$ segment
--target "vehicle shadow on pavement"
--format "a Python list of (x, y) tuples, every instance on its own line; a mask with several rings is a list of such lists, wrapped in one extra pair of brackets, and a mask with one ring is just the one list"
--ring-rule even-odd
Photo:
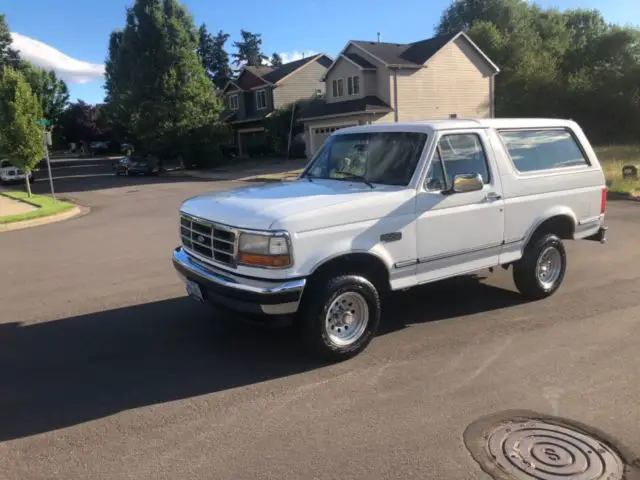
[(0, 325), (0, 442), (58, 429), (105, 417), (124, 410), (186, 398), (252, 384), (311, 370), (322, 366), (292, 348), (294, 341), (290, 330), (268, 330), (247, 324), (216, 321), (209, 309), (186, 297), (172, 299), (25, 326), (14, 323)]
[(487, 277), (477, 274), (457, 277), (416, 287), (404, 292), (399, 292), (392, 294), (385, 305), (378, 335), (382, 335), (403, 329), (412, 324), (429, 322), (493, 311), (525, 303), (527, 299), (517, 292), (494, 286), (483, 282)]
[[(0, 442), (55, 430), (106, 417), (120, 411), (212, 393), (314, 370), (326, 365), (307, 356), (297, 341), (293, 329), (267, 329), (240, 322), (215, 320), (211, 310), (186, 297), (160, 301), (24, 326), (16, 323), (0, 324)], [(462, 277), (392, 295), (382, 322), (380, 334), (397, 331), (412, 323), (439, 320), (504, 308), (524, 301), (518, 294), (482, 283), (471, 277)]]

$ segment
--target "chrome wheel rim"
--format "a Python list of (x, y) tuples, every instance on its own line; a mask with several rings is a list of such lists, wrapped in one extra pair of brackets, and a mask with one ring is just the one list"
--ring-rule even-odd
[(536, 275), (539, 282), (546, 290), (551, 289), (559, 279), (562, 269), (562, 258), (558, 249), (549, 245), (539, 256), (536, 266)]
[(366, 329), (369, 318), (369, 307), (364, 297), (358, 293), (354, 292), (344, 292), (334, 299), (328, 308), (325, 320), (325, 330), (328, 337), (333, 344), (340, 346), (346, 346), (354, 343), (362, 336)]

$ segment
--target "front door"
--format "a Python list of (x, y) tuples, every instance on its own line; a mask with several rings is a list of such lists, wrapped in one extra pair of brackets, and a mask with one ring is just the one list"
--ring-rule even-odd
[[(438, 132), (437, 146), (429, 163), (426, 177), (417, 194), (417, 250), (418, 254), (417, 281), (423, 283), (455, 275), (467, 273), (498, 264), (504, 236), (504, 205), (500, 180), (487, 136), (482, 129)], [(454, 176), (460, 174), (480, 174), (484, 184), (483, 189), (462, 193), (449, 193)]]

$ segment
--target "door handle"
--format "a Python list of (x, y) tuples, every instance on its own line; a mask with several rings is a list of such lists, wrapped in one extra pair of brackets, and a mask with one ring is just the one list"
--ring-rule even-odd
[(490, 201), (494, 201), (499, 200), (503, 197), (501, 195), (495, 192), (488, 192), (486, 195), (486, 200)]

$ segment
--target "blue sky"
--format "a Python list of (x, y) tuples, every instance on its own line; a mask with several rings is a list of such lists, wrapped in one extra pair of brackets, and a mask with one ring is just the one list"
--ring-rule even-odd
[[(374, 40), (378, 31), (383, 41), (404, 42), (419, 40), (431, 36), (443, 10), (450, 4), (450, 0), (279, 0), (270, 2), (249, 0), (237, 3), (206, 0), (183, 0), (197, 24), (206, 23), (210, 31), (223, 30), (231, 34), (229, 49), (232, 41), (238, 39), (240, 28), (263, 34), (263, 52), (284, 54), (287, 59), (304, 52), (324, 52), (334, 57), (349, 39)], [(0, 0), (0, 12), (5, 13), (16, 44), (30, 60), (57, 69), (68, 82), (73, 101), (79, 98), (91, 103), (101, 102), (104, 94), (100, 72), (105, 59), (109, 35), (111, 31), (124, 25), (126, 7), (133, 0)], [(537, 0), (542, 7), (577, 8), (598, 8), (609, 22), (640, 25), (640, 5), (637, 0)]]

